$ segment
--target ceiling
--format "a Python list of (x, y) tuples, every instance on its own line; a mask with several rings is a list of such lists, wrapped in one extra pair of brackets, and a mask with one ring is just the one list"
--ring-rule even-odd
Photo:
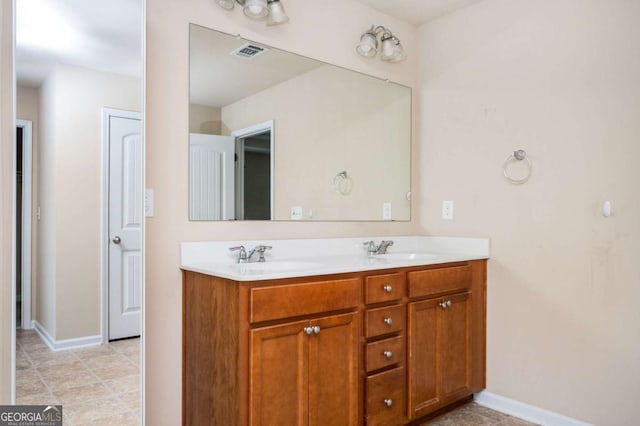
[(61, 63), (121, 74), (136, 76), (142, 75), (142, 0), (120, 0), (98, 1), (76, 0), (16, 0), (16, 77), (19, 85), (38, 87), (55, 64)]
[(384, 13), (415, 25), (421, 25), (427, 22), (483, 0), (397, 0), (393, 1), (387, 0), (355, 0), (358, 2)]
[[(263, 53), (251, 59), (239, 58), (229, 53), (246, 44), (248, 41), (197, 25), (190, 25), (190, 103), (215, 107), (222, 107), (285, 81), (323, 65), (322, 62), (270, 47)], [(256, 42), (251, 44), (264, 47)]]
[[(118, 0), (98, 1), (76, 0), (16, 0), (16, 76), (19, 85), (39, 87), (56, 62), (133, 76), (141, 76), (142, 64), (141, 56), (142, 10), (141, 0)], [(363, 4), (415, 25), (419, 25), (482, 0), (355, 0)], [(233, 72), (242, 72), (241, 67), (236, 66)]]

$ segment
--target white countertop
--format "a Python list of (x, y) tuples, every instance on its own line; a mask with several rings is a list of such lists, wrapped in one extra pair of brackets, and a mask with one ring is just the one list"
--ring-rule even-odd
[[(490, 254), (489, 238), (463, 238), (412, 236), (386, 236), (381, 237), (283, 240), (220, 241), (202, 242), (185, 242), (181, 244), (181, 269), (239, 281), (252, 281), (366, 271), (436, 264), (481, 259), (488, 259)], [(272, 250), (265, 252), (266, 262), (237, 263), (237, 252), (230, 252), (229, 247), (244, 245), (248, 251), (258, 245), (272, 246)], [(376, 255), (368, 258), (363, 242), (373, 240), (378, 245), (382, 239), (394, 241), (394, 245), (389, 248), (388, 255)]]

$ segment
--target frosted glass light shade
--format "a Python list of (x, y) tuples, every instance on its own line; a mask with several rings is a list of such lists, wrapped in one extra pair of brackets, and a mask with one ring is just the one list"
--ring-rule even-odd
[(357, 53), (362, 56), (367, 57), (374, 57), (377, 53), (377, 47), (378, 43), (376, 37), (376, 35), (368, 32), (363, 34), (362, 35), (360, 41), (356, 48)]
[(267, 23), (269, 26), (281, 24), (285, 23), (289, 21), (289, 17), (285, 14), (284, 8), (280, 0), (269, 0), (268, 3), (268, 9), (269, 13)]
[(216, 3), (220, 6), (224, 8), (224, 9), (231, 10), (234, 8), (235, 0), (216, 0)]
[(380, 57), (383, 61), (396, 62), (403, 60), (406, 56), (406, 55), (398, 39), (394, 37), (382, 39), (382, 43)]
[(255, 19), (261, 19), (265, 17), (269, 12), (267, 5), (267, 0), (246, 0), (243, 10), (245, 15), (250, 18)]

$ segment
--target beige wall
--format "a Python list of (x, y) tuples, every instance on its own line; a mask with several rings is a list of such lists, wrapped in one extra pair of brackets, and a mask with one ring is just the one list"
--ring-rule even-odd
[(3, 1), (0, 6), (0, 157), (0, 284), (0, 404), (7, 404), (11, 402), (11, 384), (13, 348), (11, 344), (12, 326), (12, 253), (11, 247), (13, 191), (13, 174), (14, 138), (15, 130), (13, 105), (14, 101), (13, 76), (13, 38), (12, 34), (13, 8), (12, 1)]
[(57, 253), (56, 246), (56, 193), (57, 189), (56, 176), (56, 112), (55, 97), (57, 92), (56, 83), (56, 70), (48, 75), (40, 88), (39, 117), (38, 171), (36, 185), (38, 196), (33, 206), (36, 211), (40, 207), (41, 219), (33, 224), (37, 234), (36, 254), (32, 260), (36, 267), (37, 272), (32, 284), (38, 296), (38, 303), (32, 308), (34, 318), (54, 339), (56, 335), (56, 306), (55, 302)]
[(41, 167), (40, 192), (41, 219), (39, 223), (40, 247), (38, 258), (42, 269), (38, 276), (39, 306), (38, 319), (56, 340), (100, 335), (100, 294), (101, 232), (102, 108), (106, 107), (136, 111), (140, 110), (140, 79), (74, 67), (58, 65), (41, 88)]
[[(16, 118), (33, 122), (32, 123), (32, 206), (36, 206), (37, 198), (37, 174), (38, 168), (37, 159), (37, 155), (39, 124), (38, 120), (39, 108), (39, 92), (38, 88), (18, 86), (16, 92)], [(31, 244), (32, 260), (37, 252), (37, 223), (36, 208), (32, 207), (32, 215)], [(32, 285), (31, 299), (32, 311), (31, 319), (35, 318), (33, 308), (37, 305), (37, 290), (35, 285)], [(32, 261), (31, 270), (31, 277), (32, 283), (36, 283), (36, 277), (37, 271), (36, 262)]]
[(284, 238), (410, 234), (413, 229), (412, 223), (371, 223), (345, 222), (323, 223), (206, 222), (202, 223), (188, 221), (188, 68), (189, 23), (193, 22), (229, 33), (238, 33), (247, 38), (406, 84), (412, 85), (417, 57), (411, 54), (406, 62), (393, 64), (359, 58), (353, 51), (360, 34), (373, 23), (388, 25), (400, 39), (408, 52), (415, 52), (415, 28), (350, 1), (332, 0), (321, 2), (288, 1), (285, 6), (292, 18), (289, 24), (278, 27), (266, 27), (263, 23), (246, 19), (238, 8), (228, 13), (208, 0), (147, 0), (146, 146), (147, 188), (154, 188), (155, 216), (146, 221), (146, 259), (145, 338), (146, 422), (155, 425), (174, 425), (180, 423), (181, 402), (181, 277), (179, 269), (179, 242), (184, 241), (265, 238)]
[[(640, 297), (640, 193), (637, 185), (640, 180), (640, 25), (640, 1), (563, 0), (557, 1), (487, 0), (420, 28), (420, 95), (421, 103), (420, 210), (421, 225), (429, 234), (489, 236), (492, 242), (492, 258), (489, 263), (488, 322), (488, 389), (492, 392), (598, 425), (633, 425), (640, 419), (640, 320), (638, 304)], [(513, 149), (525, 149), (534, 165), (531, 181), (521, 186), (510, 185), (502, 177), (502, 164)], [(455, 217), (452, 222), (439, 219), (442, 199), (455, 200)], [(605, 220), (600, 208), (606, 199), (612, 202), (615, 215)]]
[(189, 133), (195, 133), (219, 135), (221, 134), (221, 112), (220, 108), (216, 108), (195, 104), (189, 104)]
[[(303, 206), (305, 220), (309, 219), (309, 211), (313, 212), (312, 220), (355, 220), (363, 218), (382, 220), (383, 202), (392, 203), (392, 220), (408, 220), (410, 216), (410, 204), (405, 197), (410, 188), (410, 144), (411, 132), (409, 119), (411, 112), (410, 90), (331, 66), (321, 66), (270, 88), (233, 103), (222, 108), (223, 133), (226, 134), (270, 120), (274, 120), (275, 134), (275, 220), (289, 220), (292, 206)], [(333, 184), (334, 176), (345, 170), (352, 179), (352, 190), (347, 196), (338, 194)]]

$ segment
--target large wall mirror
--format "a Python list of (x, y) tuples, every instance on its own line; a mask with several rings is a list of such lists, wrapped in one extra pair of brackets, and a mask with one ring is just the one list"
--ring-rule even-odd
[(405, 221), (410, 219), (411, 89), (407, 87), (193, 24), (190, 28), (189, 192), (189, 220), (232, 220)]

